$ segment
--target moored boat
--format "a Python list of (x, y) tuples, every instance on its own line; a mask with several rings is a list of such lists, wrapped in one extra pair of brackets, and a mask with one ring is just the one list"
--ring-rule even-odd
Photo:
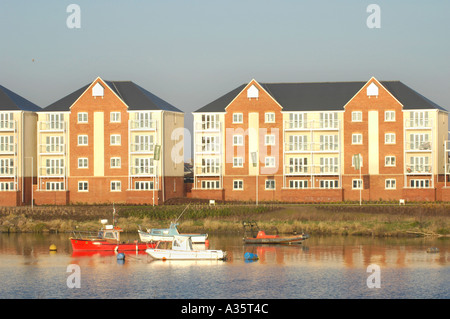
[[(244, 230), (244, 236), (243, 241), (247, 244), (293, 244), (300, 243), (304, 240), (309, 238), (309, 235), (304, 233), (300, 234), (296, 234), (284, 236), (281, 236), (277, 234), (273, 235), (266, 234), (264, 230), (260, 230), (256, 222), (253, 221), (249, 222), (243, 222)], [(250, 236), (247, 235), (247, 231), (250, 231)]]
[(172, 241), (174, 236), (178, 236), (191, 237), (192, 243), (196, 244), (200, 244), (205, 243), (208, 237), (208, 234), (190, 234), (184, 233), (180, 234), (177, 227), (179, 223), (171, 223), (169, 228), (159, 229), (147, 229), (147, 232), (140, 229), (138, 231), (140, 238), (141, 242), (147, 242), (168, 241)]
[(108, 221), (106, 220), (100, 220), (103, 226), (97, 233), (74, 231), (73, 236), (69, 238), (71, 242), (74, 251), (143, 251), (148, 248), (155, 247), (156, 243), (146, 243), (137, 241), (129, 242), (120, 242), (120, 234), (123, 230), (119, 227), (112, 225), (106, 225)]
[[(154, 248), (146, 249), (146, 253), (150, 255), (152, 258), (162, 260), (221, 260), (226, 259), (226, 252), (219, 250), (203, 250), (193, 249), (191, 237), (187, 236), (181, 236), (175, 235), (171, 242), (158, 242), (158, 245)], [(168, 246), (170, 247), (163, 247)]]

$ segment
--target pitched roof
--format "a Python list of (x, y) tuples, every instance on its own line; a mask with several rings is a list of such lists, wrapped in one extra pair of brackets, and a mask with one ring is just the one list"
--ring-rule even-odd
[(17, 111), (15, 110), (24, 111), (40, 111), (41, 109), (40, 107), (26, 99), (13, 92), (1, 85), (0, 86), (0, 110), (5, 111)]
[[(283, 108), (283, 111), (336, 111), (343, 110), (348, 101), (350, 101), (353, 97), (367, 82), (357, 81), (359, 82), (327, 82), (305, 83), (259, 83)], [(436, 109), (448, 111), (420, 94), (399, 81), (381, 81), (380, 83), (402, 104), (404, 109)], [(211, 112), (224, 112), (229, 103), (245, 88), (246, 84), (243, 84), (214, 101), (195, 111), (194, 113)]]
[[(182, 112), (182, 111), (131, 81), (104, 81), (113, 92), (127, 105), (129, 110), (162, 110), (178, 112)], [(70, 108), (73, 104), (86, 90), (92, 83), (89, 83), (76, 91), (51, 104), (42, 110), (47, 111), (70, 111)]]

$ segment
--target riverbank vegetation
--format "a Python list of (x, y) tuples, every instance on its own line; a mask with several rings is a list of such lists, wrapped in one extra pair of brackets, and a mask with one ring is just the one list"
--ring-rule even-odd
[[(135, 206), (115, 205), (116, 215), (116, 224), (128, 232), (135, 232), (140, 226), (144, 229), (149, 228), (167, 228), (172, 221), (178, 220), (180, 232), (237, 233), (243, 232), (242, 221), (253, 220), (268, 233), (281, 233), (304, 232), (314, 235), (320, 234), (378, 236), (450, 236), (450, 204), (438, 203), (413, 204), (402, 206), (391, 204), (367, 203), (361, 206), (351, 203), (332, 204), (290, 205), (273, 203), (269, 204), (222, 204), (213, 206), (200, 202), (195, 202), (188, 205)], [(70, 232), (74, 230), (98, 230), (101, 225), (99, 220), (107, 218), (111, 224), (113, 220), (113, 205), (75, 205), (71, 206), (0, 207), (0, 232)]]

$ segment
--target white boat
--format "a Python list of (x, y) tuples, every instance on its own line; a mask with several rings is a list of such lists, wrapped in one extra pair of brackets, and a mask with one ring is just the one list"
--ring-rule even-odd
[[(203, 250), (193, 249), (191, 237), (185, 236), (180, 236), (174, 235), (171, 243), (165, 242), (159, 242), (155, 248), (149, 249), (145, 252), (155, 259), (166, 260), (220, 260), (226, 258), (226, 252), (219, 250)], [(167, 245), (170, 247), (161, 247)]]
[(173, 236), (178, 235), (186, 237), (191, 237), (192, 243), (197, 244), (204, 244), (208, 238), (208, 234), (191, 234), (187, 233), (180, 234), (177, 228), (178, 224), (176, 223), (171, 223), (169, 228), (161, 229), (147, 229), (146, 232), (140, 229), (138, 231), (141, 241), (144, 242), (173, 241)]

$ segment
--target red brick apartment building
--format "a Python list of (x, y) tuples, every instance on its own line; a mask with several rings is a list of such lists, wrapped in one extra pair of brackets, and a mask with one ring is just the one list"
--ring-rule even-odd
[[(184, 193), (183, 170), (184, 166), (182, 145), (172, 138), (173, 130), (184, 129), (184, 113), (175, 107), (131, 81), (107, 81), (97, 78), (92, 82), (46, 107), (38, 112), (37, 125), (37, 173), (34, 188), (35, 204), (100, 203), (112, 203), (159, 204), (172, 197), (182, 197)], [(172, 151), (177, 144), (180, 151), (178, 158), (174, 158)]]
[(448, 122), (447, 111), (399, 81), (380, 81), (372, 77), (368, 82), (297, 83), (259, 83), (254, 80), (242, 85), (194, 112), (194, 182), (190, 196), (196, 198), (207, 198), (221, 200), (308, 202), (323, 202), (369, 200), (450, 201)]

